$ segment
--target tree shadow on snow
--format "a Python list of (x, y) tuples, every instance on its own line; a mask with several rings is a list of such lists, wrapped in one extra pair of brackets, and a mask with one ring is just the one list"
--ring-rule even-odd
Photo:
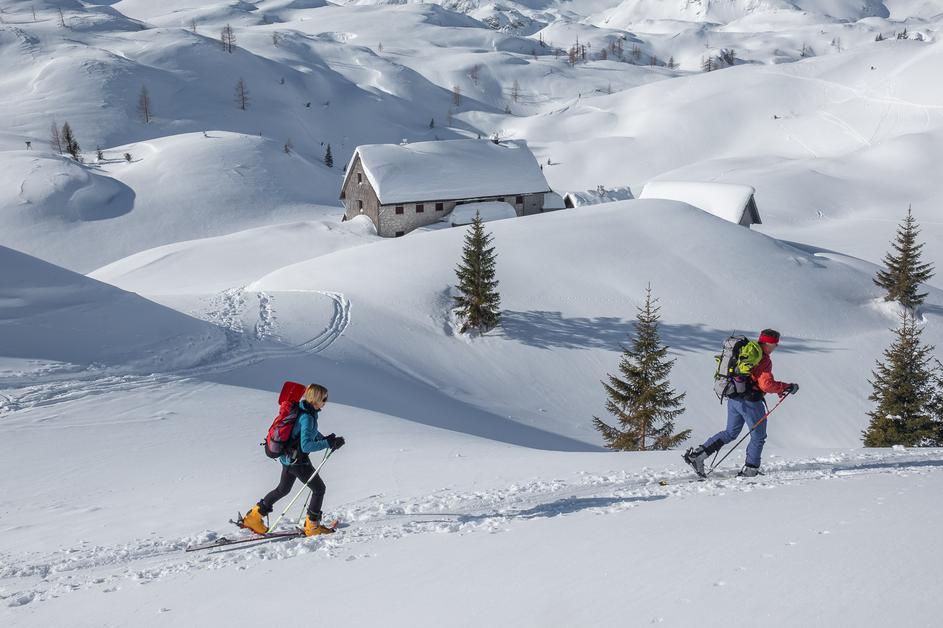
[[(560, 312), (542, 311), (529, 311), (523, 312), (506, 310), (501, 313), (501, 330), (506, 337), (530, 346), (548, 349), (556, 348), (587, 349), (595, 348), (617, 350), (631, 341), (635, 320), (616, 317), (586, 317), (564, 318)], [(730, 335), (745, 335), (752, 339), (758, 330), (717, 329), (699, 324), (677, 324), (659, 323), (659, 330), (663, 342), (675, 352), (719, 351), (724, 339)], [(823, 352), (831, 350), (825, 346), (828, 342), (814, 339), (804, 340), (786, 336), (778, 351), (784, 353), (811, 351)]]

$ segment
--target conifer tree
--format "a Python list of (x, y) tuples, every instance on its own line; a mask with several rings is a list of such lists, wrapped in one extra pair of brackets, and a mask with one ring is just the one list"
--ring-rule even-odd
[(495, 278), (496, 253), (494, 247), (490, 246), (493, 236), (485, 233), (480, 214), (476, 213), (475, 218), (464, 238), (463, 257), (462, 262), (456, 269), (460, 295), (452, 298), (462, 320), (461, 333), (465, 333), (471, 329), (476, 329), (481, 333), (491, 330), (500, 323), (500, 296), (497, 290), (498, 282)]
[(934, 275), (932, 264), (921, 262), (921, 250), (925, 244), (916, 242), (920, 232), (909, 206), (903, 224), (898, 225), (896, 241), (892, 243), (893, 252), (888, 253), (884, 260), (887, 269), (878, 271), (873, 282), (886, 290), (885, 301), (897, 301), (906, 307), (913, 308), (923, 303), (927, 293), (918, 293), (919, 284), (927, 282)]
[(648, 285), (644, 307), (639, 307), (631, 347), (624, 347), (618, 374), (608, 374), (608, 382), (602, 382), (607, 395), (606, 409), (617, 419), (619, 426), (614, 428), (594, 415), (593, 421), (595, 428), (601, 433), (608, 448), (623, 451), (665, 450), (676, 446), (689, 437), (690, 428), (674, 434), (674, 419), (685, 411), (682, 402), (687, 393), (677, 393), (670, 385), (669, 376), (675, 360), (666, 357), (668, 348), (662, 344), (658, 328), (660, 308)]
[(235, 100), (240, 109), (244, 111), (246, 110), (249, 103), (249, 92), (246, 84), (243, 78), (240, 78), (235, 87)]
[(149, 123), (152, 115), (151, 101), (150, 99), (149, 92), (146, 86), (142, 85), (139, 95), (138, 104), (138, 111), (142, 118), (145, 124)]
[(76, 139), (68, 122), (63, 124), (61, 136), (64, 150), (70, 154), (76, 161), (80, 161), (80, 147)]
[(933, 424), (933, 428), (936, 434), (936, 446), (943, 446), (943, 363), (938, 359), (934, 359), (935, 364), (932, 376), (932, 388), (933, 392), (930, 407), (930, 413)]
[(223, 50), (231, 54), (236, 43), (236, 39), (232, 27), (228, 24), (222, 29), (221, 36), (221, 41)]
[(60, 155), (64, 152), (59, 128), (57, 122), (53, 119), (50, 129), (50, 141), (51, 147), (55, 149)]
[(332, 168), (334, 164), (331, 148), (331, 144), (328, 144), (325, 153), (324, 158), (324, 162), (327, 167)]
[(912, 313), (905, 310), (901, 315), (901, 325), (895, 332), (896, 339), (890, 347), (884, 351), (884, 362), (877, 361), (870, 381), (873, 391), (869, 398), (877, 406), (867, 414), (871, 417), (867, 430), (862, 432), (864, 447), (889, 447), (894, 445), (915, 446), (939, 446), (940, 430), (932, 415), (935, 393), (932, 384), (934, 373), (930, 366), (933, 347), (922, 343), (920, 339), (921, 332)]

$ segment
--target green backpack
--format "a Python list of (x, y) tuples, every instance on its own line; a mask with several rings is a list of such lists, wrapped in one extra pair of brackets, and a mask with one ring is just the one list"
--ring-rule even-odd
[(731, 336), (725, 340), (721, 354), (714, 356), (718, 366), (714, 376), (714, 390), (721, 402), (726, 397), (735, 398), (743, 396), (751, 387), (751, 372), (763, 357), (762, 349), (757, 341), (748, 340), (745, 336)]

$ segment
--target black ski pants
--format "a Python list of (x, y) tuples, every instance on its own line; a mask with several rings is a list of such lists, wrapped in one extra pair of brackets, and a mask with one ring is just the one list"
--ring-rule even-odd
[[(282, 465), (282, 470), (278, 486), (271, 491), (258, 502), (263, 515), (269, 514), (273, 509), (276, 502), (290, 493), (296, 479), (306, 483), (313, 473), (314, 469), (309, 460), (304, 462), (290, 465)], [(320, 519), (323, 500), (326, 490), (325, 484), (319, 474), (308, 485), (312, 490), (312, 496), (307, 509), (310, 517)]]

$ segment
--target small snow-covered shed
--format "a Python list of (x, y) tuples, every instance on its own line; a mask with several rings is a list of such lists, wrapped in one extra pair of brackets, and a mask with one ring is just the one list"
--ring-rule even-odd
[(663, 199), (683, 202), (734, 223), (747, 227), (753, 224), (762, 224), (754, 198), (755, 190), (752, 186), (725, 183), (705, 182), (653, 181), (645, 185), (639, 197), (641, 199)]
[(358, 146), (349, 162), (340, 198), (345, 206), (345, 221), (363, 213), (372, 219), (380, 236), (400, 236), (414, 229), (440, 220), (461, 203), (494, 201), (511, 205), (517, 216), (539, 213), (544, 210), (545, 194), (551, 191), (535, 158), (524, 141), (506, 141), (498, 143), (490, 140), (465, 139), (397, 144), (378, 144)]
[(571, 192), (567, 192), (563, 198), (565, 208), (573, 208), (590, 205), (626, 200), (631, 200), (634, 198), (629, 187), (619, 187), (608, 189), (600, 185), (594, 190)]

